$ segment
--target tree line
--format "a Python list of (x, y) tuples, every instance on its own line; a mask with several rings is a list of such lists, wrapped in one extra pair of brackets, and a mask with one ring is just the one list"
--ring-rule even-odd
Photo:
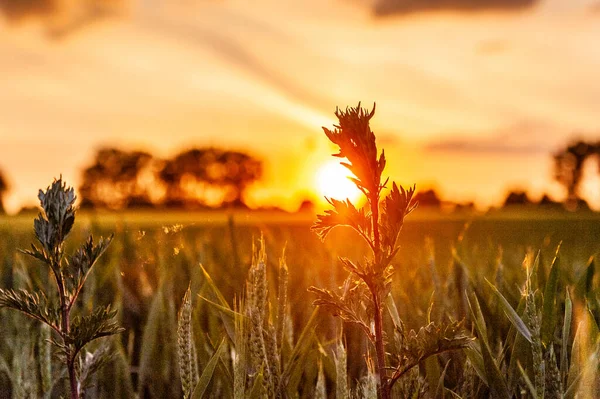
[[(246, 208), (246, 193), (249, 186), (263, 177), (263, 161), (244, 152), (209, 147), (186, 150), (169, 159), (158, 158), (145, 151), (127, 151), (116, 148), (101, 148), (96, 154), (91, 165), (83, 171), (79, 195), (82, 208), (111, 209), (116, 210), (123, 209), (146, 208), (196, 209), (230, 207)], [(600, 141), (588, 141), (578, 140), (570, 143), (552, 155), (554, 168), (554, 179), (562, 185), (566, 193), (564, 205), (569, 209), (587, 208), (586, 203), (581, 197), (580, 189), (585, 163), (596, 162), (600, 174)], [(417, 194), (423, 205), (439, 206), (442, 202), (434, 191), (430, 190)], [(505, 206), (532, 204), (524, 192), (509, 193)], [(8, 180), (0, 170), (0, 213), (4, 213), (4, 198), (10, 188)], [(557, 205), (547, 195), (538, 205)]]
[[(186, 150), (169, 159), (158, 158), (145, 151), (127, 151), (116, 148), (103, 148), (97, 151), (91, 165), (84, 169), (78, 193), (81, 208), (106, 209), (115, 210), (145, 208), (196, 209), (220, 208), (225, 207), (246, 208), (246, 192), (248, 187), (263, 176), (263, 164), (262, 160), (243, 152), (210, 147)], [(6, 177), (0, 172), (0, 211), (4, 211), (2, 200), (9, 188)]]

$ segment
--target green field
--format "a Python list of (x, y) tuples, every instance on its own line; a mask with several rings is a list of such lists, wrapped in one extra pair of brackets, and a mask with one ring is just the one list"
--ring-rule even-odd
[[(343, 331), (347, 357), (347, 389), (368, 395), (369, 374), (364, 357), (374, 350), (354, 325), (344, 324), (326, 312), (320, 311), (302, 334), (314, 310), (314, 295), (306, 290), (311, 286), (336, 289), (346, 276), (337, 260), (338, 255), (359, 261), (368, 250), (353, 232), (337, 229), (322, 244), (310, 230), (312, 215), (144, 213), (80, 215), (68, 242), (80, 243), (87, 234), (106, 235), (115, 232), (115, 239), (92, 273), (78, 305), (81, 311), (97, 304), (114, 304), (125, 332), (110, 342), (118, 354), (94, 376), (94, 384), (86, 396), (106, 398), (137, 397), (182, 397), (177, 350), (177, 315), (187, 288), (191, 281), (193, 334), (200, 374), (205, 370), (222, 337), (226, 336), (227, 317), (222, 310), (200, 297), (219, 302), (199, 265), (203, 265), (232, 309), (236, 298), (240, 298), (253, 257), (253, 245), (258, 247), (261, 234), (266, 244), (267, 268), (271, 313), (275, 314), (279, 261), (284, 249), (289, 275), (289, 317), (282, 357), (290, 357), (294, 346), (301, 339), (303, 352), (295, 367), (296, 380), (287, 391), (299, 397), (335, 397), (340, 381), (338, 334)], [(478, 336), (466, 296), (476, 294), (487, 329), (487, 340), (493, 359), (485, 358), (479, 337), (474, 345), (486, 365), (482, 368), (463, 350), (442, 353), (423, 362), (414, 372), (407, 374), (394, 392), (399, 398), (412, 392), (412, 397), (487, 397), (496, 391), (491, 361), (505, 378), (505, 383), (513, 397), (530, 397), (535, 374), (533, 347), (518, 335), (485, 279), (495, 284), (521, 317), (524, 311), (523, 291), (527, 274), (522, 262), (529, 253), (530, 265), (539, 250), (539, 264), (530, 278), (540, 316), (542, 299), (557, 246), (562, 242), (559, 254), (560, 267), (556, 289), (555, 319), (548, 340), (544, 342), (547, 387), (559, 381), (567, 397), (596, 393), (598, 361), (595, 357), (599, 308), (595, 270), (588, 266), (590, 258), (600, 251), (600, 220), (597, 216), (530, 214), (517, 211), (493, 215), (439, 215), (426, 211), (409, 216), (401, 233), (401, 250), (395, 258), (392, 291), (399, 314), (408, 329), (417, 329), (431, 321), (464, 320), (467, 333)], [(65, 392), (65, 375), (43, 338), (50, 334), (19, 313), (0, 310), (0, 397), (20, 398), (41, 396), (56, 397)], [(50, 284), (48, 272), (35, 261), (16, 251), (33, 243), (32, 216), (0, 218), (0, 286), (22, 288), (46, 287)], [(207, 391), (209, 397), (233, 397), (231, 346), (223, 355), (213, 371)], [(569, 337), (562, 337), (566, 286), (569, 290), (574, 309)], [(551, 362), (555, 363), (560, 378), (549, 379)], [(564, 352), (567, 368), (559, 362)], [(545, 351), (552, 345), (553, 358)], [(323, 366), (320, 380), (318, 363)], [(545, 397), (553, 397), (547, 388)]]

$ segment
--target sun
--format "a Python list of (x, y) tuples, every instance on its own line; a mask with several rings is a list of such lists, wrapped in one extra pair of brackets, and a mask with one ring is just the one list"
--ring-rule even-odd
[(316, 176), (316, 183), (317, 189), (320, 195), (329, 198), (333, 198), (339, 200), (343, 200), (348, 199), (353, 202), (357, 200), (362, 193), (348, 177), (353, 177), (351, 172), (337, 161), (331, 161), (322, 165), (318, 170)]

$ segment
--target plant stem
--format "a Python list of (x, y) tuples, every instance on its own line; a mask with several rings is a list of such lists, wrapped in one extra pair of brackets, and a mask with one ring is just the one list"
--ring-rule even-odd
[(372, 217), (373, 241), (374, 262), (376, 266), (380, 266), (381, 256), (380, 234), (379, 229), (379, 193), (372, 193), (369, 197), (370, 204)]
[(74, 359), (72, 360), (68, 360), (67, 363), (68, 370), (70, 383), (71, 397), (71, 399), (79, 399), (75, 369), (74, 363)]
[[(60, 278), (57, 278), (57, 283), (61, 305), (62, 320), (61, 333), (64, 343), (67, 344), (67, 336), (70, 330), (70, 306), (65, 289), (65, 282), (61, 271), (60, 273)], [(71, 399), (79, 399), (79, 394), (77, 386), (77, 381), (75, 369), (75, 358), (69, 353), (67, 353), (66, 360), (66, 365), (68, 370), (70, 385)], [(57, 261), (55, 264), (57, 266), (56, 270), (61, 270)]]
[[(376, 284), (368, 284), (373, 297), (374, 311), (375, 342), (377, 362), (377, 369), (378, 379), (377, 384), (378, 398), (383, 399), (390, 399), (390, 392), (388, 388), (387, 380), (385, 352), (385, 346), (383, 334), (383, 312), (380, 289), (378, 282), (372, 282)], [(377, 270), (382, 270), (381, 259), (381, 250), (379, 226), (379, 192), (373, 192), (369, 197), (372, 218), (373, 240), (374, 265)]]
[(372, 292), (374, 305), (375, 342), (377, 361), (377, 365), (378, 385), (377, 383), (378, 398), (383, 399), (390, 399), (390, 393), (387, 381), (385, 358), (385, 351), (383, 333), (383, 316), (382, 318), (383, 311), (380, 296), (378, 292)]

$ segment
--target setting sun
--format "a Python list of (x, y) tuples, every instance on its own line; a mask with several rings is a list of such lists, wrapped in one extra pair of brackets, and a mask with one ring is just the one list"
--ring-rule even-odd
[(340, 200), (348, 199), (354, 201), (358, 199), (361, 193), (351, 180), (347, 178), (353, 176), (351, 172), (337, 161), (326, 162), (317, 172), (316, 179), (317, 188), (320, 195), (328, 198), (332, 198)]

